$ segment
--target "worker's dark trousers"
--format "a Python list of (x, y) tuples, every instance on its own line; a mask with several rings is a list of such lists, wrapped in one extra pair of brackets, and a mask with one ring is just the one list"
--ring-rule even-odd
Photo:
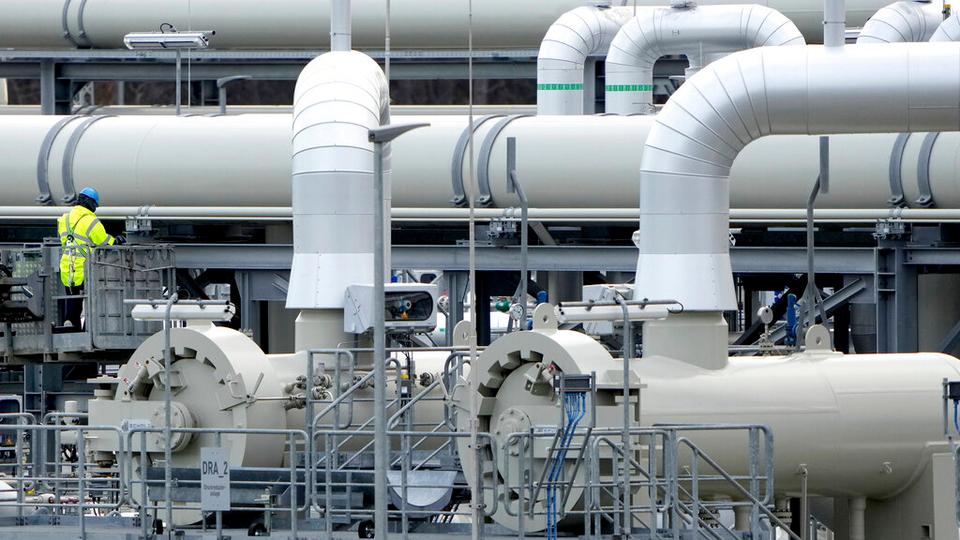
[[(80, 331), (81, 327), (81, 318), (83, 306), (83, 298), (70, 298), (63, 300), (64, 308), (64, 324), (68, 321), (72, 323), (73, 327), (76, 331)], [(66, 295), (83, 295), (84, 289), (82, 284), (78, 286), (66, 287)]]

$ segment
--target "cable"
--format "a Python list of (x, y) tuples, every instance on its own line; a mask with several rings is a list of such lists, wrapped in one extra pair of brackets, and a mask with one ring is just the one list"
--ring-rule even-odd
[(586, 409), (586, 394), (582, 392), (570, 392), (563, 395), (563, 405), (567, 424), (561, 428), (562, 432), (560, 438), (558, 451), (552, 461), (546, 492), (547, 500), (547, 529), (546, 534), (547, 540), (557, 540), (557, 521), (558, 511), (556, 507), (556, 484), (563, 472), (566, 455), (572, 441), (578, 425), (585, 415)]

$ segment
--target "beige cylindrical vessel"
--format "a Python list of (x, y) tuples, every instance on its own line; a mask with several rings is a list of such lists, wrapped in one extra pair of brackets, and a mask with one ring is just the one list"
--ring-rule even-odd
[[(940, 354), (845, 355), (824, 350), (785, 356), (733, 358), (724, 366), (702, 367), (658, 355), (632, 361), (631, 371), (642, 384), (639, 425), (678, 424), (755, 424), (767, 426), (773, 434), (775, 489), (778, 496), (796, 496), (800, 489), (799, 467), (804, 464), (809, 472), (809, 490), (813, 496), (891, 498), (909, 488), (925, 469), (934, 451), (946, 451), (941, 415), (941, 380), (960, 377), (960, 360)], [(548, 382), (557, 371), (566, 374), (596, 374), (598, 386), (596, 428), (620, 429), (623, 424), (622, 407), (616, 400), (622, 395), (622, 363), (589, 337), (543, 324), (533, 331), (508, 334), (483, 352), (475, 369), (480, 397), (480, 429), (492, 432), (502, 446), (511, 432), (526, 432), (530, 426), (558, 426), (560, 414), (553, 392), (539, 393), (525, 381), (536, 380), (537, 367), (548, 361), (552, 364)], [(688, 437), (731, 474), (748, 474), (746, 432), (687, 432)], [(453, 396), (461, 413), (457, 417), (463, 427), (471, 384), (463, 384)], [(498, 472), (510, 485), (518, 485), (515, 462), (504, 461), (499, 453)], [(703, 484), (701, 495), (742, 496), (718, 484)], [(502, 508), (493, 518), (505, 526), (517, 527), (517, 519)], [(460, 447), (468, 480), (475, 464), (462, 443)], [(534, 469), (545, 466), (544, 448), (534, 445)], [(546, 526), (541, 517), (526, 520), (527, 527)], [(589, 413), (582, 425), (590, 423)]]

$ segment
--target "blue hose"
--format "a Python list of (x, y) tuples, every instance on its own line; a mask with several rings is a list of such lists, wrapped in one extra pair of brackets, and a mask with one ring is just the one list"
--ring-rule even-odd
[(585, 415), (586, 409), (586, 394), (581, 392), (567, 393), (563, 396), (563, 404), (565, 415), (566, 425), (562, 427), (559, 443), (560, 448), (555, 455), (552, 461), (546, 490), (547, 516), (547, 527), (546, 536), (547, 540), (557, 540), (557, 524), (558, 510), (556, 506), (556, 483), (562, 474), (567, 451), (571, 443), (578, 425)]

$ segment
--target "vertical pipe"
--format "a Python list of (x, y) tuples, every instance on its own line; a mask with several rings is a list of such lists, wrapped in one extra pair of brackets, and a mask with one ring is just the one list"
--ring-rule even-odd
[(844, 47), (845, 41), (846, 23), (845, 19), (846, 13), (845, 4), (845, 0), (824, 0), (824, 37), (823, 42), (825, 47)]
[(386, 0), (385, 28), (384, 71), (389, 86), (390, 77), (391, 55), (391, 34), (390, 29), (391, 7), (390, 0)]
[(181, 113), (182, 90), (181, 87), (181, 50), (177, 48), (176, 53), (176, 90), (175, 88), (176, 96), (176, 114), (178, 117)]
[(849, 540), (866, 540), (865, 531), (865, 515), (866, 501), (865, 497), (854, 497), (849, 499)]
[(748, 505), (739, 505), (734, 507), (733, 511), (734, 511), (735, 520), (734, 529), (739, 532), (750, 531), (751, 529), (751, 513), (752, 507)]
[(808, 540), (810, 531), (810, 519), (809, 502), (808, 483), (809, 477), (808, 470), (805, 464), (800, 465), (801, 485), (800, 514), (800, 532), (801, 540)]
[(352, 22), (351, 7), (350, 0), (333, 0), (331, 5), (332, 9), (331, 18), (331, 51), (348, 51), (352, 50), (352, 39), (351, 30)]
[(383, 143), (376, 142), (374, 146), (374, 192), (375, 196), (374, 213), (375, 234), (374, 239), (374, 313), (379, 315), (375, 317), (374, 332), (374, 408), (375, 498), (375, 518), (374, 523), (375, 537), (379, 539), (388, 538), (387, 489), (387, 468), (389, 464), (385, 411), (386, 397), (385, 349), (384, 290), (385, 275), (384, 264), (384, 228)]
[[(171, 340), (171, 312), (173, 304), (178, 301), (178, 294), (174, 293), (167, 299), (164, 321), (164, 425), (164, 476), (165, 484), (164, 488), (165, 502), (165, 513), (166, 521), (165, 528), (167, 539), (173, 538), (172, 530), (173, 524), (173, 509), (171, 495), (172, 473), (171, 469), (172, 451), (171, 445), (172, 435), (171, 429), (172, 417), (172, 408), (171, 373), (173, 362)], [(178, 67), (179, 65), (179, 49), (178, 51)]]

